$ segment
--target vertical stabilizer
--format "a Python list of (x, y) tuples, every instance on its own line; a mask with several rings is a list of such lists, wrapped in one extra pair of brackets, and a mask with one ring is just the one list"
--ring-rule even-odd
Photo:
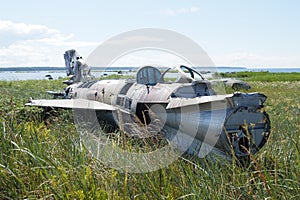
[(85, 82), (95, 78), (91, 75), (89, 66), (86, 64), (82, 57), (82, 56), (79, 55), (76, 50), (72, 49), (67, 51), (64, 53), (65, 64), (67, 77), (68, 76), (72, 79), (66, 83), (70, 84), (78, 82)]

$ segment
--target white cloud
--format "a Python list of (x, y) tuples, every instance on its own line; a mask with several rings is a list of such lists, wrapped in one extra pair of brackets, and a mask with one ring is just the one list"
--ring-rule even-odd
[(61, 33), (59, 30), (53, 29), (43, 25), (19, 23), (8, 21), (0, 20), (0, 67), (5, 66), (64, 66), (63, 54), (65, 50), (73, 48), (77, 49), (80, 54), (86, 57), (88, 52), (96, 47), (98, 43), (79, 41), (73, 41), (72, 39), (74, 35)]
[(237, 66), (254, 68), (279, 67), (283, 68), (296, 67), (300, 68), (300, 56), (294, 55), (280, 55), (282, 56), (274, 55), (259, 55), (251, 53), (239, 52), (235, 53), (232, 53), (220, 55), (210, 55), (215, 65), (220, 66)]
[(49, 34), (58, 33), (60, 32), (54, 29), (50, 29), (47, 27), (43, 25), (28, 24), (22, 23), (15, 23), (11, 21), (7, 20), (0, 20), (0, 27), (1, 33), (2, 33), (6, 31), (10, 33), (13, 33), (18, 35), (22, 35), (27, 34), (31, 35), (34, 33), (45, 34)]
[(199, 8), (197, 7), (190, 7), (188, 8), (184, 8), (172, 9), (168, 9), (162, 12), (166, 15), (169, 16), (175, 16), (179, 15), (184, 14), (194, 13), (199, 11)]

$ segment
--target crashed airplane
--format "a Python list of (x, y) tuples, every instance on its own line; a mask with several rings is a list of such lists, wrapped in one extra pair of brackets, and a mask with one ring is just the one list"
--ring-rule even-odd
[[(97, 80), (91, 75), (89, 67), (85, 64), (75, 50), (70, 50), (65, 52), (67, 75), (72, 79), (64, 83), (68, 85), (62, 93), (51, 92), (55, 98), (49, 100), (43, 99), (31, 101), (25, 105), (32, 106), (81, 110), (89, 110), (95, 112), (98, 119), (117, 126), (122, 126), (128, 135), (136, 137), (148, 137), (165, 132), (165, 137), (181, 150), (187, 153), (203, 157), (209, 152), (215, 153), (227, 157), (235, 156), (242, 159), (259, 151), (265, 144), (270, 133), (270, 121), (266, 112), (262, 109), (267, 97), (260, 93), (249, 93), (217, 94), (212, 85), (214, 81), (207, 80), (200, 73), (193, 69), (183, 65), (161, 72), (158, 68), (151, 66), (145, 66), (138, 69), (136, 73), (136, 79)], [(168, 80), (167, 73), (178, 73), (176, 80), (172, 81)], [(140, 126), (155, 127), (151, 130), (144, 131), (136, 131)], [(161, 121), (160, 126), (155, 122), (157, 118)], [(130, 126), (130, 124), (137, 124), (137, 126)]]

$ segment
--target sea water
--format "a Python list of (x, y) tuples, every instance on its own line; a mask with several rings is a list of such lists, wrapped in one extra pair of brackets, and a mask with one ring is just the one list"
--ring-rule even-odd
[[(18, 80), (35, 80), (48, 79), (47, 75), (50, 75), (53, 79), (57, 79), (61, 77), (66, 77), (66, 73), (64, 70), (38, 71), (11, 71), (10, 72), (8, 67), (7, 69), (8, 71), (3, 71), (3, 68), (0, 72), (0, 80), (5, 80), (9, 81)], [(225, 72), (223, 73), (230, 72), (251, 71), (267, 71), (276, 73), (283, 72), (289, 73), (290, 72), (296, 72), (300, 73), (300, 68), (246, 68), (224, 67), (210, 67), (208, 68), (198, 68), (199, 70), (197, 71), (206, 71), (208, 74), (204, 75), (206, 76), (210, 74), (208, 73), (221, 72)], [(118, 74), (118, 72), (116, 71), (92, 71), (92, 75), (96, 77), (101, 77), (114, 74)], [(118, 67), (118, 71), (120, 71), (126, 74), (127, 75), (134, 75), (135, 73), (130, 70), (127, 70), (129, 69), (125, 67), (123, 71), (122, 68)]]

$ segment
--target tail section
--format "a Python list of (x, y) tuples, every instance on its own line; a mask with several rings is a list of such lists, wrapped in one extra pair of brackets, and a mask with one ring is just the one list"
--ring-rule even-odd
[(78, 82), (85, 82), (90, 80), (94, 78), (91, 74), (90, 72), (90, 68), (85, 62), (82, 58), (83, 57), (79, 55), (76, 50), (72, 49), (67, 51), (64, 53), (65, 64), (67, 77), (68, 76), (70, 77), (70, 81), (65, 82), (66, 84), (70, 84)]

